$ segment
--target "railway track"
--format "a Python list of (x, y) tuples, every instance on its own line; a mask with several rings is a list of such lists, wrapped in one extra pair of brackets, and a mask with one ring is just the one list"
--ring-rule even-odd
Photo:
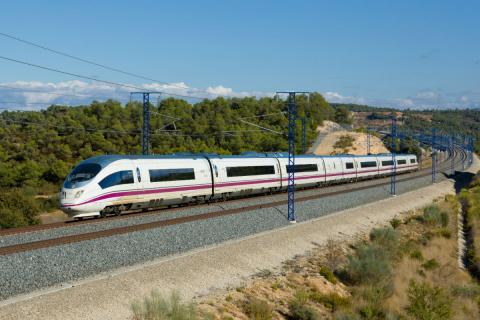
[[(259, 209), (276, 207), (287, 204), (287, 200), (280, 200), (259, 204), (251, 205), (205, 213), (192, 215), (151, 222), (118, 227), (97, 231), (71, 235), (61, 236), (48, 239), (0, 247), (0, 256), (3, 256), (33, 250), (107, 237), (111, 236), (180, 224), (197, 221), (210, 219)], [(385, 186), (390, 184), (389, 178), (381, 180), (369, 180), (373, 183), (361, 186), (354, 184), (348, 185), (347, 190), (339, 190), (304, 196), (297, 197), (295, 202), (301, 202), (324, 198), (333, 196), (348, 192), (356, 192), (381, 186)], [(18, 229), (16, 230), (4, 230), (0, 232), (0, 236), (8, 235), (12, 235), (58, 228), (65, 227), (71, 225), (79, 225), (95, 223), (100, 223), (105, 220), (87, 220), (74, 223), (57, 223)], [(397, 182), (407, 181), (430, 175), (430, 169), (427, 168), (410, 174), (404, 174), (397, 179)], [(452, 159), (448, 158), (440, 164), (439, 171), (450, 169)], [(456, 166), (464, 160), (466, 156), (463, 152), (459, 154), (457, 150), (454, 155)], [(159, 212), (158, 210), (145, 213), (136, 213), (135, 216), (144, 215), (149, 215)], [(107, 219), (128, 219), (130, 215), (124, 215), (117, 217)], [(174, 208), (166, 211), (180, 210), (183, 208)], [(237, 199), (231, 201), (244, 201), (244, 199)], [(159, 210), (164, 213), (166, 210)]]

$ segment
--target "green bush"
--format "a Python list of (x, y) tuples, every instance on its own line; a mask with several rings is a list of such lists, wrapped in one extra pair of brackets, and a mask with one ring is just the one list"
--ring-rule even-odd
[(441, 226), (445, 228), (446, 227), (448, 226), (449, 222), (449, 214), (446, 212), (442, 211), (440, 215), (441, 215), (440, 220), (441, 222)]
[(424, 259), (422, 253), (418, 250), (413, 250), (415, 251), (411, 252), (410, 256), (413, 260), (414, 259), (421, 261)]
[(394, 289), (393, 282), (389, 280), (381, 282), (373, 284), (367, 286), (361, 290), (360, 294), (364, 302), (363, 306), (360, 307), (359, 312), (364, 319), (386, 319), (386, 316), (388, 313), (384, 306), (385, 300), (393, 294)]
[(320, 275), (333, 284), (337, 284), (338, 281), (337, 280), (334, 274), (329, 268), (325, 266), (321, 266), (319, 271)]
[(390, 254), (391, 258), (396, 254), (399, 244), (399, 232), (389, 227), (385, 227), (383, 228), (377, 228), (373, 229), (370, 233), (370, 240), (375, 244), (381, 247)]
[(388, 255), (385, 249), (375, 244), (370, 245), (364, 244), (358, 247), (354, 254), (349, 256), (346, 268), (346, 274), (348, 278), (347, 280), (356, 284), (367, 283), (372, 283), (380, 281), (390, 277), (392, 273)]
[(408, 292), (409, 304), (406, 309), (407, 312), (412, 318), (420, 320), (447, 320), (452, 318), (452, 311), (451, 298), (442, 288), (429, 286), (427, 283), (423, 283), (419, 284), (412, 280), (409, 285)]
[(423, 214), (422, 216), (419, 216), (418, 220), (423, 223), (425, 224), (432, 225), (440, 225), (444, 227), (448, 226), (449, 218), (448, 213), (440, 211), (439, 207), (435, 205), (432, 205), (424, 209)]
[(451, 288), (451, 293), (455, 296), (457, 296), (467, 298), (474, 298), (480, 296), (480, 286), (475, 284), (476, 285), (473, 285), (455, 286)]
[(334, 314), (334, 320), (359, 320), (362, 318), (356, 314), (352, 312), (348, 312), (342, 311)]
[(310, 307), (304, 302), (300, 300), (296, 299), (295, 299), (289, 303), (289, 307), (290, 319), (295, 320), (317, 320), (321, 319), (319, 315)]
[(138, 320), (166, 320), (170, 319), (175, 320), (193, 320), (198, 318), (196, 310), (193, 304), (185, 304), (181, 302), (180, 295), (176, 292), (172, 292), (169, 298), (165, 298), (158, 293), (158, 291), (153, 291), (150, 296), (146, 297), (142, 302), (134, 302), (131, 307), (133, 314), (133, 319)]
[(37, 224), (40, 223), (38, 216), (40, 209), (36, 200), (31, 196), (24, 193), (22, 189), (13, 189), (9, 191), (0, 193), (0, 228), (7, 228), (18, 227)]
[(310, 295), (310, 299), (315, 302), (323, 305), (333, 312), (337, 311), (339, 309), (350, 305), (351, 302), (349, 298), (345, 298), (335, 293), (326, 294), (322, 294), (318, 292), (315, 292)]
[(428, 260), (422, 264), (422, 267), (426, 270), (431, 270), (435, 269), (439, 267), (439, 263), (434, 259), (430, 259)]
[(452, 235), (451, 234), (450, 230), (449, 230), (445, 228), (441, 228), (443, 229), (439, 230), (439, 234), (443, 237), (447, 239), (450, 239)]
[(402, 222), (401, 220), (397, 218), (392, 218), (394, 219), (390, 220), (390, 223), (393, 229), (397, 229), (401, 224)]
[(273, 311), (270, 305), (265, 301), (261, 300), (257, 298), (251, 297), (245, 303), (243, 307), (244, 310), (251, 320), (268, 320), (272, 319), (273, 315)]

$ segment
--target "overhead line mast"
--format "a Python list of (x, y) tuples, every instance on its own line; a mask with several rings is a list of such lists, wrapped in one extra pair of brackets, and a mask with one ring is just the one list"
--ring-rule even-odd
[(288, 91), (286, 92), (277, 92), (277, 94), (288, 94), (287, 100), (288, 110), (288, 163), (287, 167), (288, 183), (287, 188), (288, 198), (288, 202), (287, 206), (288, 210), (288, 221), (292, 223), (296, 223), (295, 210), (294, 198), (295, 180), (295, 151), (296, 129), (296, 120), (297, 116), (296, 105), (296, 94), (309, 94), (309, 92)]

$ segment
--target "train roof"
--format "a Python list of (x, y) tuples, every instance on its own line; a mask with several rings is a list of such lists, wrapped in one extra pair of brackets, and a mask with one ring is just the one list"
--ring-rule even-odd
[[(109, 164), (119, 160), (128, 159), (132, 160), (149, 159), (194, 159), (205, 158), (216, 159), (255, 158), (265, 158), (269, 157), (282, 158), (288, 158), (288, 153), (282, 152), (268, 152), (264, 153), (252, 152), (245, 152), (239, 155), (223, 155), (207, 153), (179, 153), (163, 155), (103, 155), (92, 157), (81, 162), (82, 164), (93, 163), (98, 164), (105, 168)], [(341, 154), (337, 155), (323, 155), (305, 154), (295, 155), (295, 158), (363, 158), (379, 156), (389, 156), (392, 154), (385, 153), (380, 154), (362, 155)], [(397, 156), (415, 156), (412, 154), (397, 154)]]

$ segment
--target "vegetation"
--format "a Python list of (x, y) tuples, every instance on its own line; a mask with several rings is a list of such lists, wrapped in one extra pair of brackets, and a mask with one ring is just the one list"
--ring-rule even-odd
[(346, 134), (345, 135), (341, 135), (338, 140), (337, 140), (333, 146), (334, 149), (337, 150), (341, 150), (341, 153), (348, 153), (349, 149), (353, 146), (353, 142), (356, 140), (350, 135)]
[(161, 296), (158, 292), (154, 291), (150, 296), (145, 298), (142, 302), (136, 302), (132, 304), (133, 318), (135, 320), (189, 320), (200, 319), (197, 314), (196, 307), (192, 304), (186, 304), (182, 303), (179, 295), (177, 292), (173, 292), (168, 299)]
[[(453, 223), (460, 205), (456, 196), (448, 196), (418, 212), (412, 212), (404, 219), (393, 219), (390, 226), (373, 229), (367, 237), (347, 246), (341, 246), (329, 239), (325, 248), (319, 247), (306, 256), (298, 256), (284, 264), (284, 268), (277, 273), (263, 271), (256, 275), (253, 281), (236, 290), (229, 290), (224, 297), (210, 298), (197, 304), (198, 314), (205, 316), (209, 314), (217, 319), (234, 319), (239, 318), (262, 319), (333, 319), (337, 320), (392, 319), (478, 319), (480, 312), (480, 288), (475, 279), (459, 268), (456, 255), (457, 239), (443, 236), (445, 232), (456, 234), (457, 223)], [(470, 208), (478, 211), (477, 203), (472, 202)]]
[(467, 245), (466, 259), (467, 266), (471, 273), (474, 274), (477, 279), (480, 279), (480, 183), (479, 185), (480, 178), (480, 174), (477, 174), (473, 179), (469, 187), (463, 190), (460, 194), (462, 209), (466, 226), (465, 228), (467, 239)]
[(340, 106), (337, 108), (335, 108), (334, 118), (335, 122), (342, 124), (352, 124), (352, 116), (350, 111), (344, 106)]
[[(432, 109), (434, 110), (415, 111), (407, 110), (404, 114), (405, 122), (405, 126), (409, 129), (424, 131), (426, 129), (431, 127), (433, 122), (434, 126), (449, 134), (453, 133), (459, 136), (463, 136), (467, 135), (476, 137), (476, 142), (474, 147), (476, 152), (480, 152), (480, 109), (472, 109), (438, 110)], [(431, 116), (431, 121), (424, 119), (426, 115)]]
[(249, 317), (250, 319), (255, 320), (268, 320), (272, 319), (272, 311), (273, 311), (271, 307), (266, 301), (252, 297), (246, 301), (244, 307), (245, 312)]
[[(60, 185), (72, 167), (82, 160), (96, 155), (109, 154), (140, 154), (141, 148), (142, 107), (139, 103), (129, 103), (123, 107), (119, 102), (110, 100), (105, 102), (94, 102), (87, 106), (72, 107), (62, 106), (52, 106), (45, 110), (37, 111), (5, 111), (0, 114), (1, 125), (0, 130), (0, 192), (0, 203), (7, 201), (2, 199), (5, 191), (13, 188), (28, 189), (34, 191), (24, 193), (50, 195), (59, 191)], [(155, 106), (151, 105), (151, 149), (153, 153), (162, 154), (184, 152), (200, 152), (230, 154), (236, 154), (250, 150), (262, 152), (273, 151), (285, 151), (287, 147), (287, 139), (268, 131), (263, 131), (238, 120), (242, 118), (278, 132), (285, 133), (288, 121), (284, 113), (287, 107), (284, 100), (276, 98), (240, 98), (205, 100), (193, 105), (183, 100), (170, 98), (161, 101)], [(326, 119), (334, 120), (334, 111), (320, 94), (312, 93), (308, 99), (303, 96), (297, 96), (297, 109), (299, 117), (306, 116), (307, 138), (311, 142), (316, 136), (316, 127)], [(0, 220), (5, 221), (1, 226), (5, 227), (36, 223), (38, 219), (23, 216), (22, 208), (9, 205), (0, 212)], [(297, 138), (301, 139), (301, 128), (299, 124)], [(44, 207), (43, 201), (37, 201), (40, 208)], [(33, 205), (29, 212), (38, 211)], [(179, 119), (173, 124), (171, 116)]]
[(433, 287), (424, 282), (419, 284), (412, 280), (410, 283), (408, 290), (409, 305), (406, 309), (408, 314), (415, 319), (422, 320), (439, 320), (450, 319), (452, 316), (452, 303), (448, 294), (442, 288), (435, 286)]

